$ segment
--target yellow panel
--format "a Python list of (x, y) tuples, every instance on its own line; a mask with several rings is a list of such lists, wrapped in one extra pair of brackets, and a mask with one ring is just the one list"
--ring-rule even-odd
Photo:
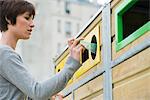
[[(100, 24), (98, 24), (87, 34), (89, 35), (85, 36), (85, 40), (86, 42), (90, 42), (91, 44), (92, 38), (94, 35), (96, 38), (97, 46), (96, 55), (93, 60), (90, 50), (88, 53), (89, 57), (90, 58), (86, 60), (75, 74), (73, 77), (74, 79), (77, 78), (78, 78), (83, 74), (93, 67), (100, 62), (100, 51), (101, 53), (100, 48), (101, 44), (100, 41)], [(56, 73), (61, 70), (64, 66), (68, 56), (67, 56), (61, 61), (60, 62), (56, 67)], [(69, 83), (73, 82), (72, 81), (72, 79), (71, 79)]]
[(93, 60), (92, 57), (91, 52), (88, 52), (89, 57), (90, 58), (86, 60), (82, 65), (79, 70), (75, 73), (74, 78), (78, 78), (79, 77), (93, 67), (100, 62), (100, 51), (101, 53), (100, 48), (101, 44), (100, 43), (100, 24), (99, 24), (95, 26), (84, 39), (84, 41), (89, 42), (91, 43), (93, 35), (94, 37), (95, 35), (97, 42), (97, 50), (96, 55)]
[(60, 71), (64, 66), (67, 59), (67, 57), (65, 57), (56, 67), (56, 71), (55, 69), (56, 73)]
[[(68, 57), (67, 55), (56, 67), (55, 71), (57, 74), (60, 70), (61, 72), (61, 68), (62, 70), (64, 66)], [(72, 83), (73, 80), (71, 78), (68, 83), (68, 84)]]

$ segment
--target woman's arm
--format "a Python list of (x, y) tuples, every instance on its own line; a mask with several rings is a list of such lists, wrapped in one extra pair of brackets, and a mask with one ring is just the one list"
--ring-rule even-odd
[(34, 79), (26, 69), (26, 67), (19, 56), (15, 52), (11, 51), (10, 51), (5, 54), (8, 56), (4, 57), (1, 73), (2, 72), (3, 77), (6, 79), (19, 89), (25, 94), (34, 99), (39, 100), (44, 100), (57, 93), (63, 89), (66, 85), (67, 83), (73, 75), (76, 70), (81, 66), (79, 62), (73, 58), (71, 57), (69, 57), (65, 65), (63, 70), (59, 73), (57, 74), (53, 77), (41, 83), (38, 82), (34, 80)]

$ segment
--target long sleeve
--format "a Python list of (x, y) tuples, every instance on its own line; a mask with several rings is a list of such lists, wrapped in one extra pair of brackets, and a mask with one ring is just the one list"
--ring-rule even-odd
[(26, 69), (26, 67), (21, 58), (18, 54), (12, 51), (7, 52), (3, 59), (1, 68), (0, 73), (1, 71), (2, 76), (10, 82), (25, 94), (32, 98), (36, 100), (45, 100), (49, 97), (60, 91), (65, 87), (67, 83), (73, 75), (77, 69), (81, 66), (79, 62), (74, 59), (70, 57), (68, 59), (64, 67), (64, 69), (53, 77), (47, 80), (40, 83), (34, 80), (34, 79)]

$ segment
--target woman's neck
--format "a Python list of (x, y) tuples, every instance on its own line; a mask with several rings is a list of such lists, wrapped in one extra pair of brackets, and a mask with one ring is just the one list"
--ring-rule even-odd
[(2, 36), (0, 40), (0, 44), (7, 45), (9, 46), (15, 50), (18, 39), (15, 38), (10, 32), (6, 31), (7, 32), (2, 33)]

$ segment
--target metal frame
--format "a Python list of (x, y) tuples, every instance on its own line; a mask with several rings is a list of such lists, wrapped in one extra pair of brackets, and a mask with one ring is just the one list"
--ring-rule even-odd
[(129, 58), (135, 55), (145, 49), (150, 47), (150, 37), (147, 38), (141, 43), (127, 51), (126, 53), (122, 54), (123, 55), (117, 58), (113, 61), (111, 62), (111, 66), (112, 68), (117, 65)]
[(123, 26), (122, 15), (129, 9), (137, 2), (139, 1), (137, 0), (126, 0), (120, 5), (119, 6), (115, 11), (115, 19), (116, 35), (116, 51), (118, 51), (133, 41), (144, 34), (145, 33), (150, 30), (150, 21), (149, 21), (134, 32), (129, 36), (124, 39), (123, 38)]
[(95, 72), (90, 74), (85, 78), (81, 80), (76, 83), (72, 84), (68, 89), (64, 89), (62, 92), (64, 96), (64, 97), (68, 95), (73, 91), (77, 89), (88, 82), (95, 78), (104, 73), (104, 68), (102, 68), (104, 67), (100, 68), (96, 71)]
[(104, 84), (103, 82), (104, 88), (104, 100), (112, 100), (112, 78), (111, 71), (112, 73), (111, 69), (110, 64), (111, 66), (111, 54), (112, 56), (111, 51), (111, 27), (110, 23), (111, 23), (110, 21), (111, 17), (110, 19), (111, 15), (110, 11), (111, 7), (110, 9), (110, 4), (107, 4), (105, 8), (103, 9), (102, 14), (102, 43), (103, 47), (102, 48), (102, 52), (103, 64), (105, 69), (104, 76)]
[[(75, 92), (73, 91), (77, 89), (88, 82), (99, 76), (103, 74), (104, 76), (104, 97), (105, 99), (103, 100), (112, 100), (112, 80), (111, 71), (112, 71), (111, 69), (115, 66), (119, 64), (129, 58), (142, 51), (145, 50), (145, 49), (150, 47), (150, 38), (146, 38), (143, 42), (134, 47), (126, 52), (122, 55), (113, 61), (112, 60), (108, 67), (105, 66), (107, 65), (102, 64), (98, 70), (93, 73), (90, 74), (85, 78), (76, 83), (75, 83), (70, 87), (68, 88), (70, 89), (64, 89), (63, 91), (63, 95), (66, 96), (70, 94), (70, 93), (74, 93)], [(71, 100), (75, 100), (74, 98), (74, 94), (73, 95), (73, 99)]]
[(87, 83), (97, 77), (101, 75), (105, 76), (104, 77), (104, 89), (103, 87), (104, 93), (104, 100), (113, 100), (113, 96), (112, 91), (113, 87), (112, 86), (112, 68), (124, 61), (135, 55), (140, 52), (150, 47), (150, 37), (149, 37), (144, 40), (139, 44), (138, 44), (127, 51), (119, 57), (112, 61), (111, 56), (112, 55), (111, 48), (111, 25), (110, 27), (111, 20), (111, 16), (110, 9), (111, 11), (110, 4), (109, 2), (104, 8), (102, 11), (102, 55), (103, 61), (101, 65), (99, 65), (99, 68), (94, 72), (88, 75), (88, 76), (81, 80), (76, 83), (72, 84), (69, 88), (64, 89), (62, 92), (64, 96), (64, 97), (72, 93), (72, 100), (75, 100), (74, 95), (74, 91), (83, 85)]

